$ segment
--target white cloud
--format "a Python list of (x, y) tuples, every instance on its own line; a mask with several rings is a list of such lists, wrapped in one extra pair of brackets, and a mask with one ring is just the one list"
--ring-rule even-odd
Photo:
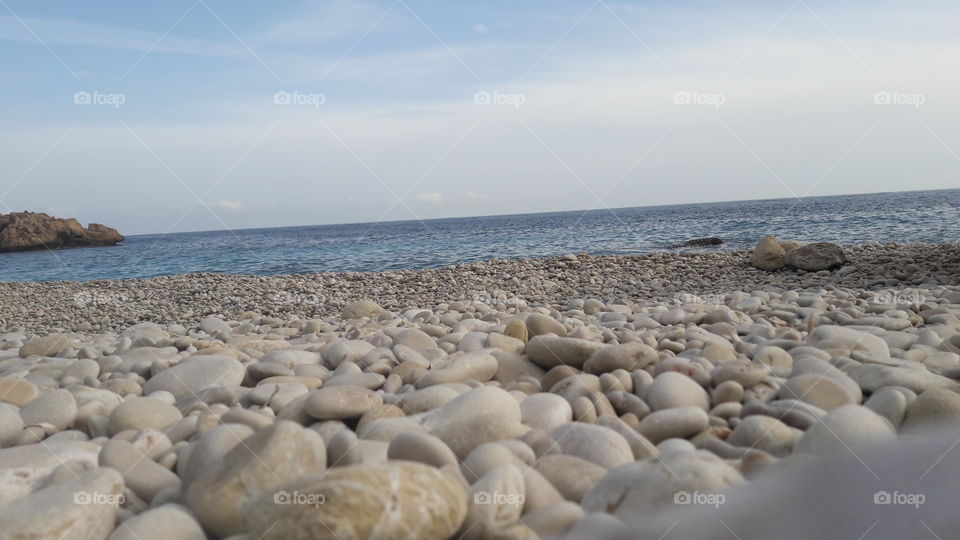
[(473, 29), (476, 33), (480, 34), (484, 34), (488, 33), (490, 29), (487, 25), (478, 23), (474, 25)]
[(441, 193), (433, 192), (425, 192), (423, 193), (417, 193), (415, 196), (416, 199), (421, 202), (433, 204), (439, 204), (443, 203), (443, 196)]
[(246, 205), (242, 202), (226, 200), (222, 200), (212, 203), (210, 205), (219, 208), (234, 211), (239, 211), (245, 209)]
[(491, 195), (486, 193), (470, 191), (465, 192), (465, 194), (469, 199), (485, 201), (489, 201), (491, 199)]

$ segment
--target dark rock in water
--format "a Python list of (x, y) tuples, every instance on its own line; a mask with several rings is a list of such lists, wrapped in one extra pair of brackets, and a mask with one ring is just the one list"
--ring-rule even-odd
[(0, 214), (0, 252), (4, 252), (75, 247), (113, 246), (125, 239), (117, 230), (100, 224), (91, 224), (86, 229), (75, 219), (56, 218), (43, 213), (21, 212), (23, 213)]
[(672, 248), (687, 248), (708, 247), (721, 245), (725, 243), (721, 238), (715, 237), (707, 237), (705, 238), (700, 238), (691, 240), (670, 246)]

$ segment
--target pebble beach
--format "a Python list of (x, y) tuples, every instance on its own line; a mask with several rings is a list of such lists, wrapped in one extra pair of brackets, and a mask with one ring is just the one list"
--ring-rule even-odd
[(960, 464), (960, 363), (960, 244), (872, 244), (843, 246), (847, 262), (837, 269), (763, 271), (751, 265), (751, 251), (664, 251), (628, 256), (569, 255), (538, 259), (500, 259), (426, 270), (272, 276), (190, 274), (147, 279), (0, 283), (0, 539), (258, 539), (711, 538), (849, 538), (955, 537), (960, 525), (952, 510), (952, 474)]

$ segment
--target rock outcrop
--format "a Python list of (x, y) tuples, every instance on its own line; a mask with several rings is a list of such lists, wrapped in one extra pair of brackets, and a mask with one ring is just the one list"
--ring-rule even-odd
[(751, 265), (756, 268), (768, 271), (774, 271), (784, 267), (789, 267), (812, 272), (824, 270), (832, 270), (838, 268), (847, 262), (847, 256), (842, 246), (827, 242), (805, 243), (794, 241), (781, 241), (769, 235), (760, 240), (751, 253)]
[(94, 247), (115, 245), (125, 239), (116, 229), (100, 224), (92, 223), (86, 229), (75, 219), (56, 218), (43, 213), (22, 212), (20, 213), (0, 214), (0, 252), (22, 251), (44, 249), (56, 249), (74, 247)]

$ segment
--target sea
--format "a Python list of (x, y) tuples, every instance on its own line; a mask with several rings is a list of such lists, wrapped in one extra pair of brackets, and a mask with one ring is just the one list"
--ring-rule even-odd
[(0, 281), (43, 281), (141, 278), (202, 272), (267, 275), (351, 271), (358, 272), (433, 268), (496, 258), (546, 257), (572, 253), (611, 254), (634, 254), (673, 249), (674, 245), (702, 237), (719, 237), (726, 243), (709, 249), (734, 250), (750, 248), (764, 235), (804, 241), (825, 241), (847, 244), (867, 242), (946, 242), (960, 240), (960, 189), (673, 205), (460, 218), (136, 235), (113, 247), (46, 250), (0, 254)]

